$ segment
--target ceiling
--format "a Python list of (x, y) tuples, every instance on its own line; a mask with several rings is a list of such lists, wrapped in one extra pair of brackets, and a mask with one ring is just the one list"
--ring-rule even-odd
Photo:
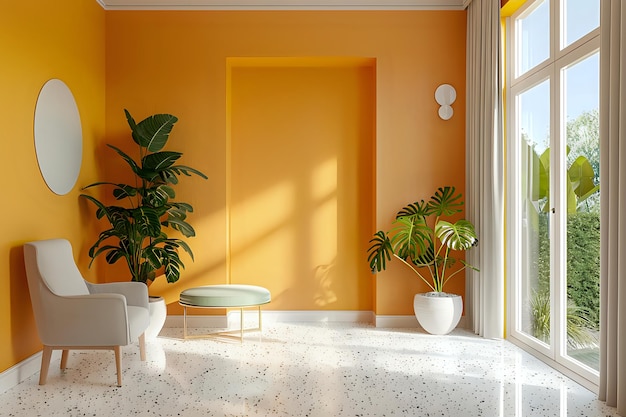
[(463, 10), (472, 0), (96, 0), (105, 10), (144, 10), (148, 9), (159, 10)]

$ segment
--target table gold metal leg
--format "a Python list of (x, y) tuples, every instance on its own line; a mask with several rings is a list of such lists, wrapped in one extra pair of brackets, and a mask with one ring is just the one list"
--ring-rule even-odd
[(184, 323), (184, 337), (182, 338), (186, 339), (187, 337), (187, 307), (185, 306), (183, 306), (184, 314), (184, 319), (183, 317)]

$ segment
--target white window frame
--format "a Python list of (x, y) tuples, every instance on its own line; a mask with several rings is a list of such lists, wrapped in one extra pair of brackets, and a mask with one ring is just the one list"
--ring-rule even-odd
[(515, 50), (517, 39), (513, 21), (530, 13), (540, 0), (529, 0), (508, 19), (506, 23), (507, 96), (507, 173), (519, 172), (520, 150), (520, 138), (516, 137), (518, 130), (518, 98), (520, 94), (548, 79), (550, 80), (550, 140), (552, 172), (562, 174), (550, 177), (551, 203), (555, 214), (549, 214), (556, 225), (550, 229), (551, 246), (550, 261), (550, 275), (551, 311), (559, 311), (558, 320), (552, 314), (551, 321), (551, 338), (549, 346), (517, 330), (521, 319), (517, 313), (520, 306), (516, 295), (520, 293), (521, 281), (515, 278), (521, 275), (520, 257), (512, 255), (522, 253), (518, 243), (521, 232), (518, 219), (522, 216), (519, 211), (521, 196), (520, 183), (516, 183), (514, 175), (507, 175), (507, 249), (508, 304), (507, 319), (508, 339), (596, 393), (599, 379), (598, 372), (567, 357), (566, 340), (556, 340), (566, 326), (565, 315), (567, 302), (566, 283), (562, 282), (566, 277), (566, 258), (567, 254), (566, 225), (567, 203), (565, 199), (565, 176), (561, 161), (565, 161), (565, 140), (559, 140), (566, 132), (566, 122), (564, 112), (565, 97), (563, 71), (600, 50), (600, 28), (596, 29), (565, 48), (561, 49), (564, 25), (560, 18), (561, 0), (548, 0), (550, 11), (550, 57), (517, 77), (518, 64), (515, 60)]

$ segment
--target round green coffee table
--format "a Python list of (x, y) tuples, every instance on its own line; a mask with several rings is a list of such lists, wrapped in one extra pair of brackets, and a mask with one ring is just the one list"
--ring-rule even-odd
[[(262, 326), (261, 305), (268, 304), (271, 300), (271, 296), (270, 291), (263, 287), (250, 285), (224, 284), (222, 285), (212, 285), (189, 288), (180, 293), (179, 304), (184, 308), (183, 327), (184, 339), (191, 338), (218, 336), (232, 336), (232, 332), (228, 331), (224, 332), (215, 332), (202, 335), (189, 336), (187, 333), (187, 308), (236, 308), (240, 309), (240, 321), (239, 338), (242, 343), (244, 332), (253, 331), (262, 331)], [(244, 328), (244, 319), (243, 308), (257, 307), (258, 311), (258, 328)]]

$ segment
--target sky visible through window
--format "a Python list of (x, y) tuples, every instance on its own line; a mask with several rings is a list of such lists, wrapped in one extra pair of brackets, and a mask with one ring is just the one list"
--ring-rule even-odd
[(599, 15), (600, 11), (599, 0), (563, 0), (564, 13), (565, 17), (564, 22), (565, 26), (564, 35), (564, 47), (568, 46), (594, 29), (599, 26)]
[[(599, 109), (599, 58), (597, 52), (571, 66), (562, 74), (565, 78), (563, 83), (568, 122), (589, 111)], [(549, 58), (549, 0), (544, 0), (522, 19), (518, 34), (520, 41), (520, 55), (518, 59), (518, 76)], [(549, 145), (550, 114), (549, 99), (549, 82), (544, 82), (521, 94), (521, 106), (523, 110), (521, 128), (530, 141), (538, 145), (537, 151)], [(563, 49), (599, 26), (599, 0), (561, 0), (564, 16)]]

